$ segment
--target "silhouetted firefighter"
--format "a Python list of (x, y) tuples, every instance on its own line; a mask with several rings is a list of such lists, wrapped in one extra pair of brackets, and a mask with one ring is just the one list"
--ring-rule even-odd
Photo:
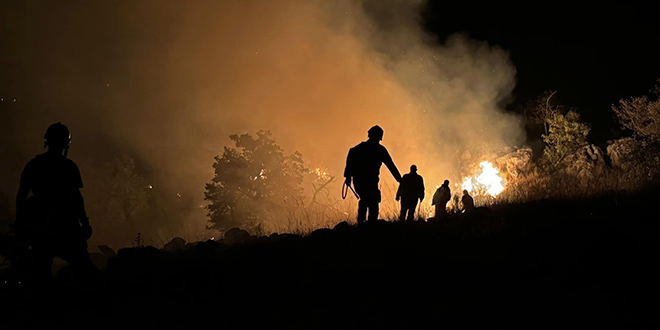
[[(49, 282), (51, 278), (51, 268), (54, 257), (59, 257), (68, 262), (78, 275), (88, 278), (96, 270), (88, 253), (86, 240), (91, 237), (92, 229), (86, 214), (82, 195), (79, 189), (83, 187), (81, 176), (77, 165), (67, 157), (71, 137), (68, 128), (60, 122), (49, 126), (45, 134), (45, 146), (48, 150), (29, 161), (22, 172), (17, 196), (15, 232), (17, 237), (30, 248), (18, 266), (27, 270), (33, 279), (40, 283)], [(29, 191), (33, 194), (28, 198)]]
[(415, 164), (410, 167), (410, 173), (404, 175), (401, 180), (397, 193), (396, 198), (397, 201), (401, 200), (401, 211), (399, 220), (404, 222), (407, 213), (407, 221), (414, 221), (414, 215), (418, 202), (422, 202), (425, 196), (423, 178), (417, 174), (417, 168)]
[(467, 215), (471, 214), (475, 207), (473, 198), (470, 196), (468, 191), (467, 190), (463, 190), (463, 195), (461, 199), (462, 205), (463, 203), (463, 212), (466, 216)]
[(445, 180), (442, 186), (437, 189), (433, 197), (432, 205), (435, 205), (435, 218), (438, 219), (446, 218), (447, 213), (446, 210), (446, 206), (447, 202), (451, 199), (451, 191), (449, 187), (449, 181)]
[(346, 166), (344, 174), (345, 178), (345, 184), (350, 187), (352, 182), (359, 197), (357, 222), (358, 220), (358, 224), (365, 222), (367, 211), (369, 211), (368, 220), (378, 220), (379, 204), (381, 201), (381, 193), (378, 186), (380, 170), (381, 166), (384, 162), (398, 183), (401, 181), (401, 176), (386, 148), (379, 143), (383, 137), (383, 130), (377, 125), (368, 130), (368, 140), (361, 143), (350, 149), (347, 158)]

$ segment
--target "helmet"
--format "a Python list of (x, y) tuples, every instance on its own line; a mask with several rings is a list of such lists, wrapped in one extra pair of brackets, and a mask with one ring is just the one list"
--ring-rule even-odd
[(370, 139), (374, 138), (372, 139), (382, 140), (384, 132), (382, 128), (380, 126), (376, 125), (375, 125), (368, 130), (368, 136)]
[(46, 146), (58, 146), (62, 147), (67, 148), (71, 140), (71, 135), (69, 129), (64, 125), (60, 122), (58, 122), (49, 126), (44, 136)]

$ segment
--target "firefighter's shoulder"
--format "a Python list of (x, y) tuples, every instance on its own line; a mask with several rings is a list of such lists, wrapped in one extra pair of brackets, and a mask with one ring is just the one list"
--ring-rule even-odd
[(363, 150), (369, 147), (369, 145), (365, 142), (361, 142), (350, 149), (350, 150), (354, 150), (358, 151)]
[(389, 155), (389, 153), (387, 149), (384, 145), (378, 144), (377, 143), (376, 147), (379, 152), (385, 155)]
[(25, 168), (28, 169), (39, 168), (47, 164), (48, 160), (47, 155), (44, 153), (37, 155), (31, 159), (26, 163)]

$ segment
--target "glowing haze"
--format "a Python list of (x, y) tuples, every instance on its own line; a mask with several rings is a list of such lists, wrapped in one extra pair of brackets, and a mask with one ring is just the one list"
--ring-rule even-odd
[[(22, 108), (8, 118), (15, 130), (12, 141), (25, 157), (40, 152), (43, 129), (56, 120), (70, 125), (74, 138), (71, 156), (75, 161), (90, 157), (101, 145), (128, 150), (147, 166), (152, 179), (202, 204), (204, 184), (211, 178), (213, 158), (229, 143), (228, 134), (269, 130), (286, 152), (301, 151), (309, 168), (322, 167), (333, 175), (341, 176), (348, 149), (366, 138), (366, 130), (376, 123), (385, 129), (384, 142), (402, 173), (416, 163), (430, 190), (446, 178), (457, 184), (466, 167), (482, 161), (481, 157), (522, 142), (522, 131), (517, 120), (499, 109), (509, 97), (515, 83), (515, 70), (506, 51), (462, 35), (451, 36), (443, 45), (424, 33), (418, 24), (422, 1), (321, 1), (306, 0), (160, 1), (23, 2), (11, 5), (2, 17), (9, 21), (8, 54), (3, 55), (3, 64), (12, 66), (2, 70), (10, 80), (2, 85), (4, 95), (17, 95)], [(393, 180), (383, 169), (384, 185)]]

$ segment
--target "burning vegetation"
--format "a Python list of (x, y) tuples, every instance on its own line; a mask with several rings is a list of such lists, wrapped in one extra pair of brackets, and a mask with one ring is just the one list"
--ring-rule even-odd
[(474, 176), (466, 177), (461, 184), (461, 188), (474, 196), (487, 196), (497, 197), (505, 188), (506, 182), (500, 175), (500, 171), (490, 162), (484, 161), (479, 164), (480, 172)]
[[(542, 135), (545, 146), (540, 156), (534, 159), (531, 147), (523, 147), (475, 163), (458, 179), (448, 177), (454, 181), (451, 201), (446, 205), (450, 211), (460, 212), (460, 197), (466, 190), (474, 199), (476, 207), (501, 203), (520, 203), (543, 199), (585, 197), (605, 194), (615, 191), (633, 191), (658, 183), (660, 163), (660, 154), (656, 140), (651, 139), (646, 125), (642, 135), (633, 131), (633, 136), (610, 141), (605, 152), (599, 147), (588, 142), (589, 126), (581, 122), (579, 113), (561, 106), (554, 106), (552, 111), (543, 110), (548, 116), (543, 124), (548, 133)], [(235, 225), (266, 232), (290, 231), (303, 232), (333, 225), (338, 222), (354, 217), (355, 204), (341, 201), (332, 191), (336, 188), (335, 176), (323, 166), (307, 169), (299, 152), (286, 157), (269, 132), (259, 132), (257, 140), (248, 135), (233, 136), (237, 149), (226, 148), (222, 158), (216, 158), (216, 178), (207, 187), (207, 199), (211, 202), (209, 214), (216, 229), (222, 230)], [(394, 218), (399, 206), (388, 200), (393, 189), (383, 187), (385, 217)], [(649, 98), (641, 98), (633, 102), (622, 101), (625, 107), (616, 111), (647, 111)], [(430, 216), (430, 202), (428, 198), (421, 207), (423, 216)], [(438, 179), (427, 180), (427, 187), (437, 187)], [(244, 183), (231, 189), (237, 180)], [(631, 103), (644, 109), (632, 108)], [(249, 216), (243, 215), (239, 212), (249, 212)], [(541, 109), (548, 107), (547, 102)]]

